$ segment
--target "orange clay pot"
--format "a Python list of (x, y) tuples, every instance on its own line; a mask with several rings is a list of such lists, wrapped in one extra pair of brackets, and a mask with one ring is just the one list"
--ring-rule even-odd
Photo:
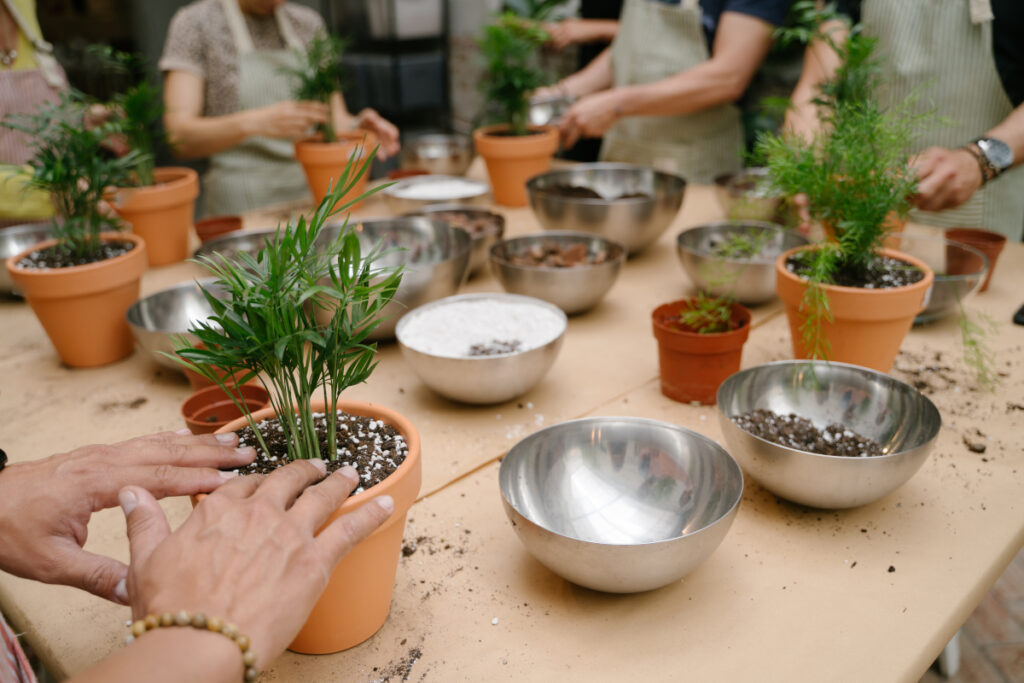
[[(896, 211), (891, 211), (886, 217), (883, 226), (888, 236), (883, 241), (883, 247), (890, 249), (898, 249), (900, 242), (899, 236), (904, 230), (906, 226), (906, 218), (901, 218)], [(834, 228), (830, 222), (823, 222), (822, 226), (827, 238), (831, 242), (836, 242)]]
[(57, 244), (55, 239), (37, 244), (7, 260), (6, 266), (12, 280), (32, 308), (64, 363), (73, 367), (95, 367), (115, 362), (132, 354), (134, 339), (125, 317), (127, 310), (139, 297), (140, 277), (147, 267), (146, 244), (140, 237), (131, 234), (103, 233), (103, 241), (128, 241), (135, 245), (132, 250), (115, 258), (80, 266), (47, 270), (19, 268), (15, 265), (28, 253)]
[[(387, 521), (346, 555), (333, 571), (326, 589), (319, 599), (302, 629), (288, 648), (302, 654), (326, 654), (351, 648), (368, 639), (383, 626), (389, 613), (399, 559), (406, 516), (419, 493), (421, 482), (420, 436), (411, 422), (399, 413), (379, 405), (358, 401), (339, 401), (338, 409), (349, 414), (374, 417), (394, 427), (404, 437), (409, 452), (403, 464), (383, 482), (348, 499), (331, 517), (327, 523), (358, 508), (378, 495), (391, 495), (395, 502), (395, 511)], [(225, 425), (218, 433), (235, 431), (248, 425), (242, 418)], [(252, 417), (257, 421), (275, 416), (272, 408), (255, 412)], [(314, 410), (323, 410), (325, 404), (321, 400), (311, 403)]]
[[(1007, 237), (1002, 234), (981, 229), (965, 228), (954, 228), (945, 231), (945, 237), (950, 240), (971, 246), (985, 254), (989, 263), (989, 268), (979, 292), (986, 291), (995, 268), (996, 262), (1007, 241)], [(954, 262), (960, 257), (947, 250), (947, 261)], [(950, 262), (949, 267), (950, 273), (954, 272), (954, 265)]]
[(476, 150), (485, 161), (495, 202), (507, 206), (525, 206), (527, 202), (526, 182), (532, 177), (550, 170), (553, 155), (558, 150), (559, 138), (557, 130), (552, 127), (532, 128), (533, 134), (524, 136), (507, 136), (493, 134), (509, 129), (507, 124), (477, 128), (473, 134)]
[[(910, 286), (886, 289), (868, 289), (830, 285), (823, 285), (834, 320), (823, 322), (823, 334), (830, 347), (829, 360), (860, 365), (886, 373), (890, 370), (903, 339), (911, 327), (915, 316), (925, 308), (935, 275), (925, 262), (898, 251), (883, 248), (880, 254), (906, 261), (924, 272), (924, 278)], [(805, 317), (801, 312), (804, 295), (808, 286), (807, 281), (788, 271), (784, 265), (791, 254), (806, 247), (800, 247), (782, 253), (776, 261), (777, 285), (778, 295), (784, 304), (790, 328), (795, 359), (808, 358), (810, 354), (804, 344), (801, 330)]]
[[(316, 205), (319, 205), (331, 187), (339, 182), (350, 159), (358, 148), (361, 154), (354, 162), (351, 172), (356, 172), (378, 143), (377, 137), (373, 132), (361, 130), (336, 132), (337, 141), (328, 143), (312, 138), (298, 141), (294, 143), (296, 158), (302, 165)], [(338, 206), (342, 206), (365, 192), (369, 176), (369, 168), (366, 173), (358, 180), (352, 190), (345, 194)], [(357, 208), (359, 203), (351, 208)]]
[(117, 188), (113, 194), (112, 206), (123, 219), (131, 225), (132, 231), (144, 239), (148, 250), (150, 266), (158, 266), (182, 261), (190, 255), (189, 234), (193, 225), (195, 201), (199, 193), (198, 175), (193, 169), (182, 167), (167, 167), (155, 169), (155, 185), (133, 188)]
[(661, 305), (652, 312), (653, 333), (658, 343), (660, 381), (662, 394), (681, 403), (695, 401), (705, 404), (715, 404), (717, 391), (722, 382), (740, 369), (742, 348), (748, 337), (751, 324), (751, 312), (743, 306), (734, 303), (732, 307), (732, 321), (736, 329), (722, 333), (702, 334), (679, 329), (676, 318), (693, 299), (685, 299)]
[[(189, 430), (194, 434), (212, 433), (234, 420), (243, 417), (243, 414), (228, 395), (219, 386), (211, 385), (197, 391), (181, 404), (181, 413)], [(247, 408), (250, 413), (266, 408), (270, 403), (269, 395), (266, 389), (261, 386), (253, 384), (241, 385), (237, 394), (229, 384), (229, 388)]]
[(241, 217), (236, 215), (224, 215), (222, 216), (215, 216), (196, 221), (194, 227), (201, 244), (231, 232), (240, 230), (243, 226), (243, 222)]

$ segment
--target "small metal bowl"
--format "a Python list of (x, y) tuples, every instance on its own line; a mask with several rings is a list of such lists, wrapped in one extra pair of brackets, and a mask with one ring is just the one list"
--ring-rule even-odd
[(740, 171), (719, 176), (714, 179), (715, 194), (728, 220), (740, 220), (773, 221), (780, 217), (784, 197), (775, 193), (769, 186), (769, 173), (767, 168), (751, 167)]
[[(548, 230), (588, 232), (622, 244), (630, 254), (638, 253), (658, 239), (676, 217), (682, 204), (686, 183), (683, 178), (644, 166), (614, 163), (585, 163), (535, 176), (526, 183), (530, 205), (542, 226)], [(557, 192), (556, 187), (587, 187), (608, 199), (572, 197)], [(642, 197), (622, 197), (634, 193), (646, 195)]]
[[(439, 394), (453, 400), (473, 404), (490, 404), (508, 401), (529, 391), (544, 377), (558, 355), (567, 325), (566, 315), (555, 306), (537, 299), (509, 294), (489, 293), (454, 296), (430, 303), (405, 316), (398, 322), (396, 335), (404, 358), (425, 384)], [(418, 350), (410, 345), (409, 326), (416, 317), (430, 314), (445, 306), (453, 303), (474, 301), (523, 304), (535, 307), (541, 315), (556, 315), (561, 322), (561, 329), (554, 338), (540, 346), (514, 352), (483, 356), (443, 356)], [(452, 330), (452, 336), (457, 340), (458, 330)]]
[(433, 174), (461, 176), (466, 173), (474, 158), (474, 147), (470, 136), (455, 134), (430, 134), (416, 137), (403, 143), (400, 159), (401, 167), (405, 169), (423, 169)]
[[(160, 366), (182, 372), (183, 368), (172, 360), (162, 355), (161, 352), (173, 354), (176, 350), (175, 338), (182, 335), (194, 344), (199, 340), (187, 332), (194, 322), (207, 320), (214, 313), (195, 282), (190, 281), (162, 290), (136, 301), (126, 312), (126, 318), (135, 338), (137, 345), (144, 353)], [(213, 278), (199, 280), (208, 289), (214, 282)]]
[[(749, 221), (723, 221), (698, 226), (682, 231), (677, 238), (677, 254), (684, 269), (698, 289), (715, 296), (731, 295), (742, 304), (759, 304), (772, 300), (776, 294), (776, 274), (775, 263), (779, 255), (789, 249), (808, 244), (806, 237), (773, 223)], [(717, 250), (735, 236), (747, 237), (754, 243), (763, 243), (757, 254), (750, 258), (717, 256)]]
[(6, 260), (45, 240), (52, 238), (54, 234), (52, 221), (19, 225), (0, 229), (0, 295), (7, 296), (21, 296), (19, 292), (15, 289), (5, 265)]
[(959, 302), (978, 290), (983, 282), (990, 266), (988, 259), (982, 251), (963, 243), (938, 237), (900, 233), (886, 237), (886, 246), (915, 257), (925, 262), (935, 273), (926, 308), (914, 318), (914, 325), (932, 322), (956, 313), (960, 306)]
[[(489, 189), (486, 183), (461, 177), (437, 175), (418, 175), (401, 180), (382, 191), (391, 210), (398, 214), (416, 213), (429, 205), (442, 204), (486, 205)], [(459, 188), (459, 192), (451, 192), (454, 188)]]
[(486, 209), (458, 204), (434, 204), (420, 208), (417, 212), (407, 215), (422, 215), (431, 218), (437, 218), (436, 213), (456, 213), (461, 214), (470, 220), (479, 219), (487, 219), (492, 224), (488, 228), (478, 231), (469, 230), (460, 222), (451, 223), (455, 227), (466, 229), (472, 239), (469, 267), (469, 276), (475, 275), (487, 262), (490, 247), (503, 236), (505, 227), (505, 218), (500, 214), (494, 213)]
[[(509, 239), (496, 243), (490, 250), (490, 261), (493, 272), (505, 290), (511, 293), (534, 297), (553, 303), (570, 315), (586, 311), (598, 304), (614, 283), (626, 258), (626, 252), (623, 246), (610, 240), (587, 233), (548, 232), (540, 234)], [(565, 267), (527, 266), (510, 263), (510, 257), (553, 242), (560, 250), (582, 243), (591, 256), (603, 251), (609, 255), (604, 263)]]
[[(932, 401), (914, 388), (883, 373), (844, 363), (800, 360), (775, 362), (743, 370), (731, 376), (720, 386), (717, 396), (719, 420), (728, 448), (751, 477), (777, 496), (808, 506), (832, 509), (857, 507), (879, 500), (902, 485), (924, 464), (941, 428), (941, 416)], [(821, 455), (776, 444), (750, 434), (735, 424), (731, 418), (756, 409), (767, 409), (783, 415), (793, 413), (811, 421), (819, 430), (835, 422), (879, 443), (886, 455), (865, 458)]]
[(600, 591), (627, 593), (657, 589), (680, 579), (700, 565), (722, 542), (737, 512), (743, 491), (743, 475), (738, 464), (722, 447), (696, 432), (668, 423), (633, 417), (593, 417), (561, 423), (537, 432), (516, 444), (502, 460), (498, 478), (505, 510), (517, 534), (530, 553), (552, 571), (577, 584)]
[(575, 98), (568, 96), (556, 96), (547, 98), (531, 100), (529, 104), (528, 119), (531, 126), (541, 127), (559, 124), (562, 117), (574, 103)]

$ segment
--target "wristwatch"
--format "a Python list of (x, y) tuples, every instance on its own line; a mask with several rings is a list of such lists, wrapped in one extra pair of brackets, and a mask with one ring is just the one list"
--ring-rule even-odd
[(966, 147), (977, 159), (982, 171), (983, 182), (987, 182), (993, 179), (1011, 167), (1014, 161), (1013, 150), (1004, 142), (995, 138), (978, 138)]

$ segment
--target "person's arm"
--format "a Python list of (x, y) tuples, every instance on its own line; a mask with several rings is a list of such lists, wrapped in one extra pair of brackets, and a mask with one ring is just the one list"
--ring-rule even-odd
[(400, 136), (398, 128), (392, 123), (383, 117), (374, 109), (366, 108), (355, 114), (350, 113), (341, 92), (334, 92), (331, 97), (330, 108), (332, 125), (337, 130), (363, 129), (376, 134), (380, 147), (378, 154), (379, 160), (385, 160), (389, 157), (394, 155), (400, 150)]
[(164, 92), (165, 113), (164, 121), (172, 153), (181, 159), (204, 158), (234, 147), (253, 136), (263, 136), (275, 138), (295, 139), (308, 135), (312, 127), (327, 120), (328, 105), (312, 102), (283, 101), (269, 106), (212, 117), (202, 116), (204, 80), (198, 75), (184, 71), (172, 70), (165, 73)]
[[(791, 97), (791, 104), (785, 115), (783, 131), (801, 136), (809, 141), (820, 128), (819, 108), (812, 101), (818, 97), (821, 85), (833, 76), (840, 65), (840, 58), (828, 40), (819, 37), (813, 39), (805, 50), (801, 75)], [(835, 45), (841, 45), (847, 40), (848, 26), (839, 20), (824, 23), (822, 30)]]
[(564, 96), (576, 98), (608, 89), (613, 85), (614, 81), (611, 46), (604, 50), (585, 67), (579, 71), (550, 86), (541, 88), (534, 92), (532, 99), (541, 100)]
[(619, 24), (617, 20), (611, 19), (588, 19), (570, 18), (559, 22), (544, 24), (543, 28), (550, 37), (549, 44), (557, 50), (561, 50), (570, 45), (598, 42), (611, 42), (617, 34)]

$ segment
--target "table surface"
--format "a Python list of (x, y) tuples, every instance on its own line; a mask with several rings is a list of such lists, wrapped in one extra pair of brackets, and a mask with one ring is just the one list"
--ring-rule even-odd
[[(387, 405), (411, 418), (423, 435), (423, 495), (410, 511), (405, 537), (418, 548), (400, 562), (390, 619), (371, 640), (344, 653), (314, 657), (286, 653), (269, 668), (262, 680), (596, 680), (624, 679), (715, 681), (917, 681), (1024, 543), (1024, 463), (1019, 438), (1024, 422), (1023, 329), (1008, 322), (1023, 299), (1013, 277), (1024, 268), (1024, 244), (1007, 244), (989, 290), (968, 300), (967, 310), (984, 312), (1002, 325), (989, 338), (1003, 381), (993, 392), (976, 391), (961, 358), (957, 321), (949, 319), (911, 330), (892, 375), (925, 382), (945, 421), (935, 449), (921, 470), (906, 485), (874, 504), (847, 511), (821, 511), (781, 501), (748, 478), (734, 526), (712, 557), (685, 579), (655, 591), (623, 597), (576, 587), (544, 568), (521, 546), (503, 512), (497, 480), (499, 458), (518, 440), (544, 426), (588, 415), (636, 415), (690, 427), (722, 443), (714, 408), (679, 404), (660, 395), (649, 313), (656, 305), (692, 294), (691, 284), (677, 261), (673, 240), (682, 229), (722, 217), (710, 187), (688, 187), (681, 214), (655, 245), (630, 260), (600, 307), (571, 319), (561, 354), (545, 379), (528, 394), (502, 405), (481, 407), (458, 405), (434, 395), (410, 372), (394, 343), (382, 346), (378, 369), (368, 383), (348, 390), (345, 396)], [(190, 390), (183, 376), (161, 369), (139, 353), (103, 369), (73, 370), (63, 367), (27, 305), (4, 301), (0, 305), (0, 409), (5, 414), (0, 441), (14, 462), (183, 425), (178, 407)], [(81, 670), (119, 646), (128, 610), (76, 590), (34, 583), (0, 573), (0, 606), (58, 678)], [(788, 328), (778, 302), (756, 308), (743, 367), (792, 357)], [(127, 560), (123, 518), (117, 509), (94, 515), (86, 549)], [(147, 271), (142, 282), (143, 295), (198, 276), (197, 266), (183, 263)], [(501, 208), (510, 236), (540, 230), (529, 209)], [(286, 211), (247, 215), (246, 229), (274, 226)], [(486, 271), (471, 280), (461, 292), (501, 291)], [(189, 513), (186, 498), (162, 502), (175, 525)], [(372, 199), (358, 216), (389, 214), (382, 199)], [(984, 455), (966, 449), (966, 435), (987, 445)]]

